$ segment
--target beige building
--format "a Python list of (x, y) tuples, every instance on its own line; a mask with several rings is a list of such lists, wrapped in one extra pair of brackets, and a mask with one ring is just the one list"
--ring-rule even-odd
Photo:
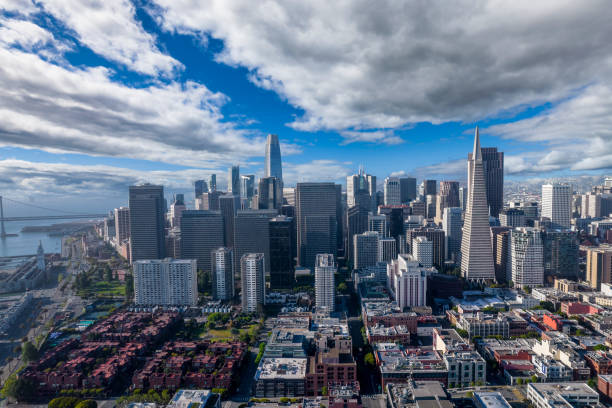
[(579, 285), (577, 282), (568, 280), (569, 279), (555, 279), (554, 283), (554, 287), (555, 289), (565, 293), (575, 292), (579, 290)]
[(587, 249), (587, 255), (586, 278), (592, 288), (600, 290), (602, 283), (612, 283), (612, 246), (601, 246), (599, 247)]

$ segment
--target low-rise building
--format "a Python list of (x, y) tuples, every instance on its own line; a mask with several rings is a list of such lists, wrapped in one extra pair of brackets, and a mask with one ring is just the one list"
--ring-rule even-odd
[(255, 396), (271, 398), (280, 397), (293, 397), (305, 395), (305, 381), (307, 366), (307, 358), (264, 358), (260, 363), (255, 375)]
[(583, 382), (565, 382), (563, 383), (529, 383), (527, 387), (527, 397), (532, 404), (537, 408), (583, 407), (599, 404), (599, 394)]
[(219, 394), (212, 393), (210, 390), (184, 390), (182, 389), (177, 391), (166, 408), (191, 408), (195, 407), (202, 408), (221, 408), (221, 399)]
[(446, 385), (448, 381), (448, 371), (439, 353), (430, 348), (406, 349), (399, 345), (392, 343), (379, 343), (374, 345), (374, 351), (375, 359), (381, 373), (382, 385), (383, 389), (389, 384), (407, 384), (411, 379), (417, 381), (437, 381)]
[(505, 398), (498, 392), (475, 392), (473, 396), (474, 404), (476, 408), (511, 408), (511, 406)]
[(445, 354), (443, 358), (448, 371), (448, 386), (460, 387), (464, 387), (472, 385), (484, 385), (486, 380), (486, 361), (475, 351), (464, 351)]

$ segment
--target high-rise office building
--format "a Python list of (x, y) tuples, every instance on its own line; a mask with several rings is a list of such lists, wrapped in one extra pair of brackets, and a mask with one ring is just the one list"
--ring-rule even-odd
[(269, 134), (267, 138), (265, 154), (265, 158), (264, 177), (275, 177), (282, 183), (283, 178), (282, 171), (282, 164), (280, 146), (278, 136), (274, 134)]
[(398, 253), (397, 248), (397, 243), (395, 239), (390, 237), (379, 237), (378, 246), (378, 262), (389, 262), (396, 258)]
[(406, 204), (416, 199), (417, 195), (416, 184), (416, 178), (408, 177), (399, 177), (400, 187), (400, 200), (402, 204)]
[(305, 267), (313, 267), (315, 263), (315, 256), (321, 253), (336, 254), (338, 221), (337, 216), (338, 204), (337, 189), (335, 183), (298, 183), (296, 189), (296, 202), (297, 236), (298, 240), (297, 245), (298, 265)]
[(423, 194), (422, 192), (423, 197), (424, 196), (431, 195), (435, 196), (437, 193), (437, 181), (432, 179), (426, 179), (422, 181)]
[(208, 188), (209, 186), (209, 192), (212, 192), (217, 190), (216, 175), (217, 174), (211, 174), (209, 178), (209, 183)]
[(426, 218), (430, 219), (434, 219), (436, 217), (437, 207), (436, 202), (437, 204), (437, 195), (426, 195), (425, 198)]
[(369, 175), (365, 174), (364, 170), (360, 167), (358, 174), (351, 175), (347, 176), (346, 193), (347, 191), (347, 207), (349, 208), (355, 206), (357, 201), (357, 196), (362, 192), (366, 192), (371, 201), (370, 183), (369, 185), (368, 179)]
[(241, 178), (241, 187), (240, 189), (242, 198), (250, 199), (252, 198), (254, 194), (255, 185), (255, 176), (253, 175), (242, 175)]
[(367, 231), (365, 233), (359, 234), (353, 236), (354, 244), (354, 269), (362, 269), (376, 265), (378, 261), (378, 254), (379, 246), (378, 248), (379, 236), (377, 232)]
[(232, 251), (230, 248), (220, 247), (211, 252), (212, 266), (213, 298), (216, 300), (232, 300), (235, 294), (234, 271), (234, 263)]
[(134, 303), (139, 306), (197, 306), (198, 297), (196, 259), (175, 259), (167, 258), (162, 260), (138, 260), (133, 263), (134, 277)]
[(362, 233), (368, 230), (369, 204), (369, 194), (359, 194), (366, 200), (358, 200), (356, 205), (348, 208), (346, 212), (347, 238), (346, 246), (348, 251), (347, 256), (354, 262), (354, 236)]
[(517, 208), (507, 208), (509, 209), (502, 210), (499, 214), (499, 218), (501, 226), (506, 226), (514, 228), (526, 226), (526, 223), (524, 211)]
[(334, 311), (335, 307), (335, 280), (334, 275), (336, 271), (336, 267), (333, 254), (317, 254), (315, 261), (315, 300), (317, 309), (321, 309), (329, 311)]
[(180, 229), (181, 215), (184, 210), (186, 210), (186, 207), (184, 203), (184, 194), (177, 194), (170, 207), (170, 216), (169, 214), (170, 221), (170, 225), (172, 228), (176, 228)]
[(240, 196), (240, 174), (239, 165), (235, 165), (230, 167), (228, 171), (228, 192), (238, 196)]
[(411, 215), (427, 217), (427, 206), (425, 202), (419, 200), (415, 200), (410, 203), (411, 213)]
[(395, 177), (387, 177), (384, 181), (384, 205), (401, 205), (401, 197), (400, 182), (399, 178)]
[(427, 286), (427, 276), (432, 271), (421, 266), (418, 261), (413, 260), (412, 255), (399, 254), (398, 257), (389, 264), (387, 269), (388, 281), (387, 279), (388, 288), (400, 309), (403, 310), (408, 307), (417, 306), (423, 306), (426, 304)]
[(460, 207), (459, 192), (459, 183), (455, 181), (440, 181), (440, 190), (438, 195), (436, 199), (436, 217), (439, 223), (442, 221), (445, 208), (454, 207)]
[(468, 195), (468, 191), (467, 187), (460, 187), (459, 190), (459, 194), (460, 206), (463, 212), (464, 211), (465, 211), (467, 207)]
[(571, 186), (567, 184), (553, 183), (555, 184), (546, 184), (542, 186), (542, 206), (541, 217), (549, 219), (553, 228), (570, 228), (571, 207), (572, 195)]
[(404, 220), (411, 212), (411, 208), (407, 206), (385, 206), (379, 206), (379, 215), (385, 215), (387, 219), (388, 234), (398, 240), (400, 236), (402, 236), (404, 232)]
[(288, 205), (295, 207), (296, 205), (295, 192), (295, 188), (293, 187), (283, 187), (283, 201)]
[(115, 230), (117, 244), (121, 244), (125, 240), (129, 239), (130, 233), (130, 224), (129, 207), (119, 207), (114, 210)]
[(424, 268), (429, 268), (433, 266), (433, 242), (428, 240), (425, 236), (419, 236), (413, 239), (411, 247), (412, 251), (412, 257), (421, 264)]
[(293, 252), (294, 240), (293, 236), (294, 226), (294, 222), (293, 218), (281, 215), (270, 219), (269, 224), (270, 230), (269, 234), (270, 238), (270, 286), (272, 289), (283, 288), (291, 288), (295, 283), (295, 277), (293, 261)]
[(195, 201), (195, 210), (220, 210), (219, 203), (219, 198), (224, 194), (220, 191), (215, 191), (207, 192), (201, 194)]
[(374, 231), (378, 232), (381, 237), (389, 237), (389, 231), (388, 227), (387, 216), (383, 214), (377, 214), (379, 215), (372, 214), (368, 214), (368, 231)]
[(442, 220), (443, 231), (444, 231), (446, 238), (446, 259), (458, 264), (460, 261), (461, 241), (463, 224), (462, 215), (462, 211), (460, 207), (448, 207), (444, 209)]
[(587, 252), (586, 279), (591, 287), (599, 291), (602, 283), (612, 283), (612, 246), (606, 245), (601, 245), (603, 246), (588, 249)]
[(194, 182), (195, 196), (196, 198), (200, 196), (201, 196), (202, 193), (208, 192), (208, 185), (206, 181), (204, 180), (197, 180)]
[(246, 253), (240, 257), (241, 273), (242, 303), (242, 312), (249, 313), (261, 312), (265, 302), (265, 276), (264, 267), (265, 261), (263, 253)]
[(510, 227), (499, 226), (491, 228), (492, 238), (492, 247), (494, 259), (494, 264), (496, 280), (498, 282), (509, 282), (512, 278), (511, 274), (510, 250), (510, 236), (512, 228)]
[(234, 225), (236, 213), (241, 208), (239, 195), (229, 194), (219, 196), (219, 209), (223, 215), (224, 227), (224, 246), (230, 248), (234, 248)]
[(469, 198), (464, 221), (461, 250), (461, 270), (464, 278), (474, 281), (490, 281), (495, 279), (495, 272), (493, 259), (489, 218), (489, 211), (487, 203), (486, 184), (478, 128), (476, 128), (472, 160), (468, 160), (468, 166), (470, 177), (468, 189)]
[(224, 226), (222, 214), (218, 211), (196, 210), (186, 210), (182, 212), (181, 223), (181, 258), (192, 259), (196, 259), (198, 269), (209, 273), (212, 268), (211, 260), (210, 256), (212, 251), (220, 247), (224, 246)]
[(529, 287), (542, 286), (544, 278), (543, 245), (540, 230), (533, 228), (524, 227), (511, 230), (510, 238), (511, 264), (511, 277), (512, 281), (516, 287)]
[[(491, 216), (498, 217), (499, 213), (503, 208), (503, 182), (504, 160), (504, 153), (499, 151), (494, 147), (488, 148), (481, 148), (481, 155), (484, 172), (485, 186), (486, 189), (487, 203)], [(471, 171), (474, 162), (473, 153), (468, 153), (468, 191), (470, 187), (469, 184), (471, 180)]]
[(131, 262), (144, 259), (161, 259), (165, 257), (165, 239), (164, 235), (165, 227), (165, 219), (163, 186), (146, 184), (138, 186), (129, 186), (130, 240)]
[(443, 270), (446, 251), (445, 246), (445, 235), (444, 230), (438, 228), (422, 227), (407, 230), (405, 235), (408, 253), (412, 253), (412, 245), (415, 238), (419, 237), (423, 237), (432, 242), (433, 248), (433, 263), (438, 269)]
[(283, 193), (282, 182), (275, 177), (265, 177), (259, 179), (258, 198), (258, 209), (280, 209), (283, 202)]
[(544, 273), (546, 282), (552, 284), (556, 278), (565, 278), (573, 280), (579, 280), (580, 276), (579, 265), (580, 260), (579, 253), (579, 240), (576, 231), (566, 230), (547, 230), (542, 232), (542, 236), (544, 248)]
[(238, 210), (234, 222), (234, 251), (235, 263), (239, 264), (240, 260), (245, 253), (260, 253), (264, 254), (264, 272), (267, 274), (270, 270), (270, 220), (278, 215), (275, 210)]

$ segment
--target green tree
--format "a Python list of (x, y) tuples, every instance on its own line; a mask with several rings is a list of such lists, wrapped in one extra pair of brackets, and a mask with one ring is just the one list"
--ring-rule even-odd
[(533, 383), (537, 383), (538, 381), (538, 377), (537, 375), (533, 375), (531, 378), (531, 382)]
[(109, 265), (107, 264), (106, 264), (104, 269), (105, 279), (106, 281), (111, 282), (113, 279), (113, 274), (111, 269)]
[(364, 363), (369, 366), (374, 367), (376, 363), (375, 364), (375, 359), (372, 352), (368, 352), (364, 357)]
[(323, 386), (321, 391), (323, 396), (327, 396), (328, 394), (328, 390), (327, 386)]
[(25, 363), (30, 362), (38, 359), (39, 355), (39, 353), (35, 346), (29, 341), (27, 341), (22, 344), (22, 358)]
[(522, 385), (524, 382), (522, 378), (518, 378), (516, 381), (517, 386), (518, 385)]
[(77, 397), (59, 397), (51, 400), (48, 405), (49, 408), (76, 408), (77, 404), (82, 401), (81, 400), (81, 399)]
[(129, 300), (133, 298), (134, 290), (134, 286), (133, 275), (131, 274), (126, 274), (125, 279), (125, 295), (127, 300)]
[(337, 287), (337, 291), (344, 294), (348, 292), (348, 288), (346, 283), (344, 282), (340, 282)]
[(5, 382), (1, 390), (0, 391), (0, 395), (4, 398), (10, 398), (14, 399), (18, 401), (24, 401), (34, 396), (35, 390), (34, 384), (27, 380), (21, 378), (17, 378), (15, 375), (11, 375)]
[(97, 408), (97, 402), (93, 400), (89, 399), (79, 402), (75, 407), (76, 408)]

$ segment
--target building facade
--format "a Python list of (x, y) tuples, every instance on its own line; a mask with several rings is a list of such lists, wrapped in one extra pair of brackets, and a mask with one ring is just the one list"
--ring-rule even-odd
[(134, 299), (136, 305), (141, 306), (196, 306), (198, 299), (196, 259), (173, 259), (167, 258), (162, 260), (138, 260), (133, 263), (134, 273)]
[(234, 266), (232, 250), (230, 248), (220, 247), (211, 252), (212, 266), (213, 298), (217, 300), (230, 300), (234, 298), (235, 294), (234, 271)]
[(264, 253), (247, 253), (242, 256), (240, 261), (241, 269), (242, 304), (242, 310), (246, 313), (252, 313), (261, 312), (265, 301), (265, 290)]
[(164, 195), (163, 186), (146, 184), (138, 186), (129, 186), (130, 242), (131, 262), (143, 259), (161, 259), (165, 257), (165, 239), (164, 234), (165, 224)]
[(335, 263), (333, 254), (316, 254), (315, 273), (315, 299), (317, 308), (330, 311), (334, 311), (335, 307), (335, 280), (334, 275), (337, 269)]
[(553, 228), (561, 228), (570, 229), (571, 206), (572, 196), (571, 186), (567, 184), (553, 183), (555, 184), (546, 184), (542, 186), (542, 208), (541, 217), (549, 219)]

